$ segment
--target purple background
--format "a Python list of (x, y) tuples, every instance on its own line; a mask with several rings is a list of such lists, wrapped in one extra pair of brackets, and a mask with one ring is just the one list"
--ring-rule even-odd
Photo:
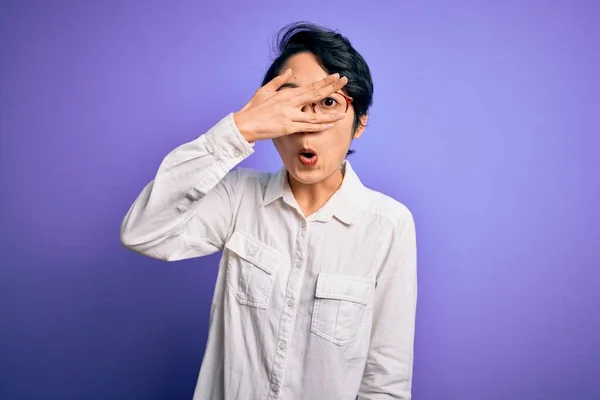
[[(600, 112), (599, 7), (591, 1), (487, 2), (401, 2), (385, 6), (377, 2), (256, 2), (144, 1), (2, 1), (0, 8), (0, 200), (0, 399), (190, 399), (204, 352), (210, 304), (219, 255), (170, 264), (144, 258), (120, 247), (118, 226), (131, 203), (171, 149), (198, 136), (228, 113), (242, 107), (258, 86), (270, 60), (269, 46), (276, 31), (287, 22), (305, 19), (338, 29), (350, 38), (371, 66), (375, 83), (375, 101), (368, 130), (354, 145), (353, 165), (366, 184), (405, 203), (415, 214), (419, 243), (419, 296), (414, 383), (415, 400), (600, 399), (600, 235), (599, 120)], [(262, 143), (244, 165), (274, 171), (281, 163), (271, 143)]]

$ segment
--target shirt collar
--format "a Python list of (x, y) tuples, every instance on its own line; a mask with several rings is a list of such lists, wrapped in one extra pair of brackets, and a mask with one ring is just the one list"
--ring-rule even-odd
[[(309, 217), (308, 219), (322, 222), (326, 222), (334, 216), (345, 224), (351, 224), (360, 206), (360, 201), (364, 195), (364, 186), (354, 171), (349, 161), (345, 160), (342, 166), (344, 173), (344, 177), (340, 187), (323, 207)], [(263, 199), (263, 207), (280, 198), (293, 207), (296, 203), (287, 178), (287, 170), (283, 166), (279, 171), (270, 177)]]

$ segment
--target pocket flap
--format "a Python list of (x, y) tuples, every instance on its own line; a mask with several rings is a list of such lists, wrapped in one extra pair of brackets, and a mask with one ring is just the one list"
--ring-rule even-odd
[(226, 244), (225, 248), (235, 253), (242, 258), (253, 264), (269, 274), (272, 274), (281, 262), (281, 256), (276, 250), (236, 230)]
[(318, 298), (333, 299), (350, 301), (364, 305), (367, 305), (374, 285), (374, 280), (365, 278), (356, 277), (345, 275), (336, 275), (324, 273), (320, 273), (317, 279), (316, 296)]

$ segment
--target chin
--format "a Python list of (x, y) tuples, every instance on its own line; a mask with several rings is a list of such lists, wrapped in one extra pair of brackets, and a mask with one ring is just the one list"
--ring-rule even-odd
[(289, 174), (298, 182), (302, 184), (309, 185), (319, 183), (327, 179), (332, 174), (335, 172), (335, 168), (328, 168), (331, 164), (322, 159), (319, 160), (316, 165), (308, 166), (304, 165), (296, 159), (288, 159), (284, 164)]
[(328, 176), (325, 172), (317, 168), (305, 169), (307, 168), (298, 168), (296, 165), (287, 167), (288, 172), (297, 182), (308, 185), (318, 183), (324, 180)]

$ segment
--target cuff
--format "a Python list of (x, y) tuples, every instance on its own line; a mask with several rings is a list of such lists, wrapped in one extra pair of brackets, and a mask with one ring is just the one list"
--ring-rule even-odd
[(254, 143), (247, 142), (235, 124), (233, 118), (233, 113), (230, 113), (221, 120), (207, 132), (206, 137), (208, 143), (214, 155), (225, 164), (233, 163), (237, 163), (246, 158), (254, 152)]

